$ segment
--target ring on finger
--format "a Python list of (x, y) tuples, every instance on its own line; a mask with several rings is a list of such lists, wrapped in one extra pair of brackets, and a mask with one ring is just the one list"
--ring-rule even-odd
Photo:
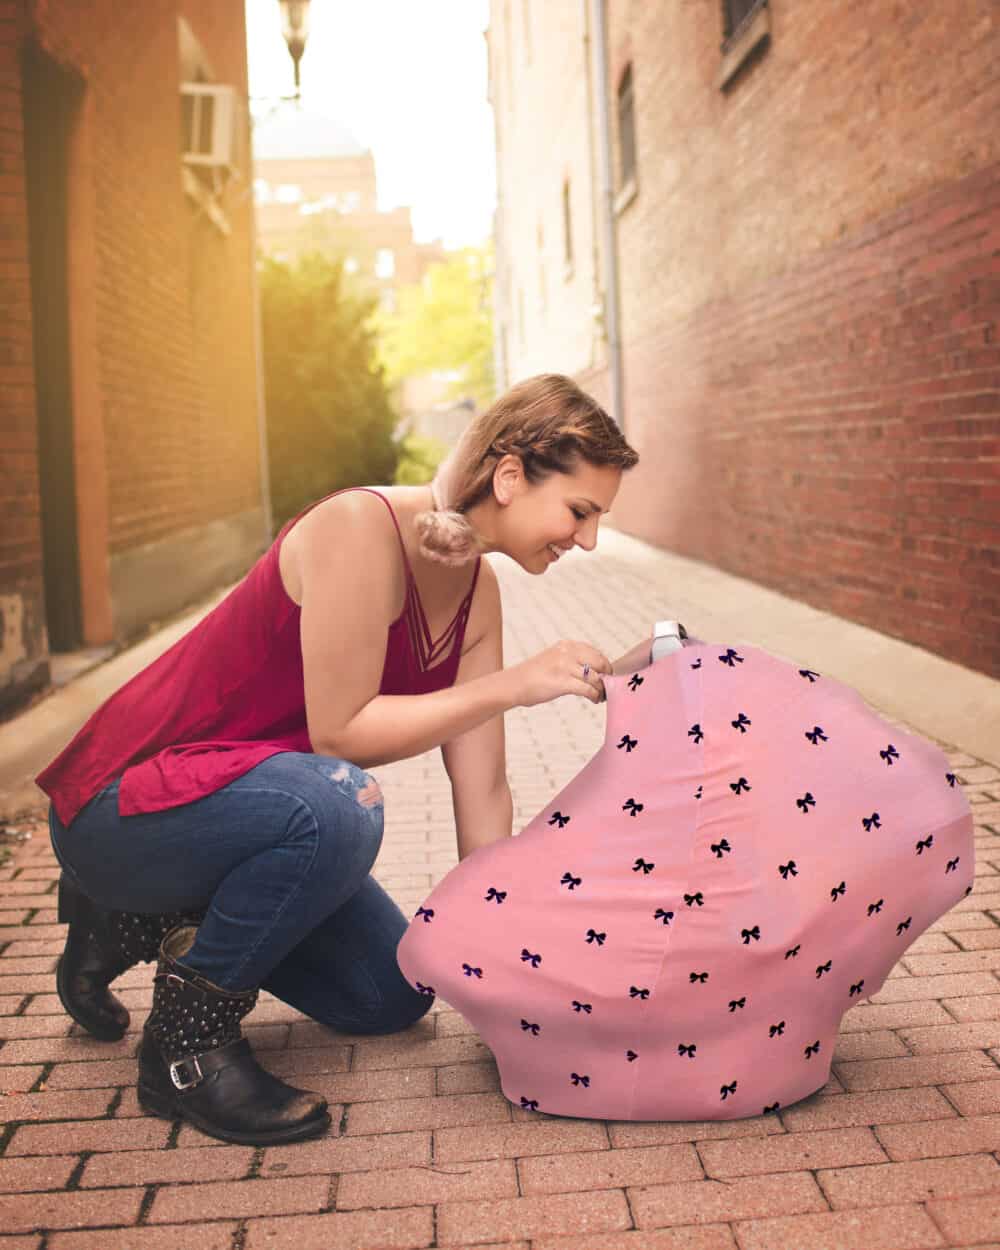
[(583, 678), (585, 681), (588, 677), (590, 672), (590, 667), (589, 663), (584, 663), (583, 668)]

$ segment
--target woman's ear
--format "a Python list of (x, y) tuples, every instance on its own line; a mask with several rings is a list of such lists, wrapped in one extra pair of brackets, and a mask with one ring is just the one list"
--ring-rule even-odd
[(511, 453), (502, 457), (495, 468), (493, 479), (494, 493), (498, 503), (505, 507), (509, 503), (516, 493), (523, 478), (523, 467), (519, 458)]

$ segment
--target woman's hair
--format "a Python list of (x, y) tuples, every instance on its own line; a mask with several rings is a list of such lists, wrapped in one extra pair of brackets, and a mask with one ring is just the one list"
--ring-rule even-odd
[(638, 454), (631, 448), (617, 426), (595, 400), (579, 388), (573, 380), (560, 374), (541, 374), (516, 384), (467, 426), (451, 453), (440, 465), (431, 486), (437, 510), (421, 512), (414, 517), (421, 553), (443, 564), (460, 565), (476, 558), (484, 548), (479, 536), (464, 514), (491, 494), (494, 468), (503, 455), (514, 454), (521, 460), (526, 480), (533, 485), (545, 480), (555, 472), (571, 473), (581, 460), (598, 467), (613, 466), (626, 470), (638, 463)]

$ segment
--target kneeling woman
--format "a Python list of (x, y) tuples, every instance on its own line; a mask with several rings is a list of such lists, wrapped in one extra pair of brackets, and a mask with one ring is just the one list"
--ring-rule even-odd
[(71, 926), (56, 977), (68, 1012), (95, 1037), (117, 1040), (128, 1028), (128, 1013), (106, 988), (126, 967), (158, 959), (153, 1001), (138, 1054), (140, 1103), (155, 1115), (183, 1117), (215, 1138), (258, 1145), (320, 1134), (331, 1121), (323, 1098), (280, 1082), (257, 1065), (240, 1026), (262, 987), (308, 1015), (348, 1034), (392, 1033), (415, 1023), (433, 1003), (404, 980), (394, 955), (408, 920), (370, 874), (384, 834), (381, 791), (367, 770), (440, 747), (452, 787), (460, 857), (512, 834), (512, 802), (506, 778), (503, 713), (572, 693), (599, 703), (612, 663), (588, 641), (562, 640), (510, 669), (503, 667), (501, 602), (496, 576), (481, 552), (503, 553), (537, 576), (572, 546), (594, 549), (599, 522), (638, 457), (600, 406), (565, 377), (546, 374), (517, 385), (470, 425), (431, 486), (357, 487), (334, 493), (289, 522), (242, 582), (188, 634), (112, 696), (36, 780), (51, 799), (50, 834), (61, 866), (60, 918)]

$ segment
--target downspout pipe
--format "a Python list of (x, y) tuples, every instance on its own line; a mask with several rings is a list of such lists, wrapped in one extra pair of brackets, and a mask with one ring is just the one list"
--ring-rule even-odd
[(248, 107), (248, 160), (251, 193), (249, 199), (248, 236), (249, 240), (253, 349), (255, 366), (259, 475), (264, 524), (264, 549), (269, 546), (274, 536), (273, 510), (270, 479), (265, 386), (263, 356), (263, 342), (259, 274), (257, 268), (257, 237), (256, 206), (253, 194), (253, 156), (252, 139), (253, 119)]
[[(591, 43), (597, 110), (597, 134), (599, 154), (601, 224), (604, 238), (603, 256), (604, 308), (605, 335), (607, 340), (611, 388), (611, 416), (624, 431), (624, 396), (620, 320), (617, 239), (614, 202), (615, 198), (608, 91), (607, 0), (590, 0)], [(589, 0), (581, 0), (585, 8)]]

